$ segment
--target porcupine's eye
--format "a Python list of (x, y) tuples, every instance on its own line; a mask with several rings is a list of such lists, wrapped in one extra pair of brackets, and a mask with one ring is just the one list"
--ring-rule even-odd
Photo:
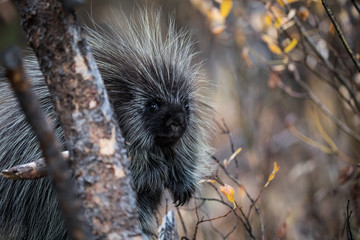
[(185, 111), (189, 111), (190, 108), (189, 101), (188, 99), (184, 100), (183, 105), (183, 106), (185, 110)]
[(159, 110), (159, 105), (156, 103), (152, 103), (150, 107), (150, 109), (153, 113), (154, 112)]
[(147, 109), (152, 113), (158, 112), (160, 110), (161, 104), (160, 100), (156, 99), (154, 99), (150, 101), (147, 104)]

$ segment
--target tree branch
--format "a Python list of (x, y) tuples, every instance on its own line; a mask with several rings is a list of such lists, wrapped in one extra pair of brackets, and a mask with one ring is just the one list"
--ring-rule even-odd
[(135, 204), (135, 194), (130, 185), (130, 175), (128, 169), (129, 162), (125, 150), (124, 141), (110, 105), (103, 81), (84, 37), (77, 23), (74, 12), (64, 8), (59, 0), (14, 0), (15, 4), (20, 14), (22, 26), (26, 33), (30, 45), (33, 49), (38, 59), (40, 67), (48, 86), (56, 112), (60, 120), (70, 155), (73, 159), (73, 168), (81, 202), (84, 209), (84, 213), (93, 234), (98, 239), (110, 238), (115, 239), (128, 239), (141, 234), (137, 221), (137, 216)]
[(360, 143), (360, 135), (359, 135), (342, 122), (336, 117), (332, 114), (330, 110), (324, 105), (321, 102), (312, 91), (308, 85), (304, 82), (301, 79), (297, 70), (296, 66), (293, 64), (289, 66), (289, 70), (293, 73), (295, 81), (303, 88), (310, 98), (320, 110), (324, 112), (335, 124), (337, 126), (343, 131), (350, 136), (359, 143)]
[(345, 38), (343, 33), (337, 21), (336, 22), (336, 18), (328, 5), (326, 0), (322, 0), (322, 3), (325, 9), (325, 10), (334, 26), (336, 31), (337, 31), (339, 37), (345, 48), (351, 59), (355, 65), (358, 71), (359, 73), (360, 71), (360, 64), (356, 57), (355, 56), (346, 39)]
[[(41, 178), (48, 176), (48, 168), (44, 158), (40, 158), (32, 162), (27, 162), (29, 163), (14, 166), (8, 169), (3, 170), (1, 173), (3, 177), (14, 180), (33, 180)], [(65, 161), (69, 160), (69, 151), (65, 151), (61, 153), (62, 157)]]
[(360, 14), (360, 8), (358, 4), (357, 5), (356, 0), (351, 0), (352, 2), (352, 3), (359, 14)]

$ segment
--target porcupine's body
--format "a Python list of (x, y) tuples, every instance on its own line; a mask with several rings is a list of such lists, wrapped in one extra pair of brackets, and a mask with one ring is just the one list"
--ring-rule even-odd
[[(162, 194), (165, 188), (169, 189), (176, 204), (181, 205), (187, 202), (193, 195), (198, 186), (199, 181), (208, 173), (207, 165), (209, 149), (208, 142), (208, 133), (211, 126), (209, 117), (212, 110), (205, 101), (204, 85), (198, 73), (198, 65), (193, 65), (191, 47), (188, 34), (175, 32), (172, 23), (165, 32), (161, 30), (159, 14), (148, 14), (145, 10), (139, 19), (121, 20), (122, 26), (111, 26), (109, 31), (101, 30), (97, 31), (89, 30), (89, 42), (108, 91), (118, 121), (128, 147), (131, 164), (130, 168), (134, 187), (137, 194), (137, 205), (141, 226), (146, 234), (153, 235), (153, 216), (161, 200)], [(15, 181), (0, 178), (0, 239), (24, 239), (29, 240), (48, 239), (65, 239), (69, 237), (64, 227), (60, 209), (56, 201), (49, 179)], [(26, 122), (6, 81), (2, 79), (0, 86), (0, 170), (42, 157), (34, 135)], [(35, 59), (31, 56), (24, 60), (28, 74), (34, 82), (34, 89), (41, 98), (42, 106), (55, 122), (57, 121), (52, 109), (50, 98)], [(57, 127), (56, 132), (59, 139), (63, 141), (61, 128)]]

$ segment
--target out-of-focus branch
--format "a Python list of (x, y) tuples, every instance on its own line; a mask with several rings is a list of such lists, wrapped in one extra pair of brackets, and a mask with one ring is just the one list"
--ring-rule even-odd
[(63, 211), (66, 225), (67, 225), (73, 239), (80, 240), (90, 239), (92, 238), (89, 231), (86, 227), (84, 219), (81, 213), (79, 201), (75, 198), (76, 194), (72, 184), (71, 174), (69, 174), (68, 166), (62, 157), (60, 146), (56, 141), (53, 130), (40, 106), (38, 99), (31, 89), (31, 85), (29, 79), (26, 78), (21, 58), (20, 48), (11, 48), (4, 54), (4, 61), (6, 69), (6, 75), (10, 81), (12, 87), (19, 101), (21, 107), (27, 119), (34, 131), (40, 143), (40, 146), (54, 184), (55, 191), (56, 191), (58, 200)]
[[(330, 80), (328, 76), (324, 76), (320, 74), (309, 66), (305, 59), (304, 63), (307, 68), (320, 79), (327, 83), (330, 86), (335, 89), (342, 99), (344, 101), (345, 101), (354, 112), (360, 111), (360, 105), (355, 97), (355, 93), (351, 89), (347, 83), (346, 77), (338, 71), (337, 72), (334, 65), (327, 59), (323, 57), (323, 56), (317, 48), (314, 42), (310, 36), (308, 30), (307, 32), (305, 28), (297, 16), (295, 15), (293, 18), (295, 25), (299, 32), (300, 39), (301, 39), (300, 43), (302, 47), (302, 51), (304, 52), (304, 56), (308, 56), (311, 54), (307, 50), (306, 45), (305, 47), (304, 40), (310, 47), (310, 48), (315, 54), (318, 59), (324, 63), (324, 64), (330, 71), (340, 84), (344, 86), (349, 93), (351, 98), (350, 99), (345, 97), (343, 92), (339, 90), (339, 85), (331, 81)], [(285, 10), (288, 15), (290, 11), (290, 8), (286, 1), (287, 0), (283, 0), (285, 6)], [(272, 14), (276, 16), (276, 15), (269, 6), (266, 0), (261, 2), (267, 4), (267, 8)], [(281, 25), (280, 30), (287, 35), (290, 36), (287, 29), (284, 29)], [(283, 90), (291, 96), (293, 95), (289, 92), (284, 89)], [(354, 104), (351, 104), (351, 100), (353, 100)], [(264, 61), (262, 62), (266, 63), (269, 61)]]
[(289, 66), (289, 70), (293, 73), (295, 81), (306, 91), (309, 97), (315, 104), (315, 105), (319, 107), (319, 109), (323, 111), (338, 127), (350, 136), (355, 140), (360, 143), (360, 136), (343, 123), (335, 116), (334, 116), (328, 108), (324, 105), (321, 102), (312, 91), (308, 85), (303, 81), (302, 81), (295, 65), (294, 64), (290, 64)]
[(353, 212), (349, 210), (349, 207), (350, 201), (348, 200), (346, 208), (346, 229), (347, 239), (349, 240), (353, 240), (353, 237), (350, 223), (350, 219)]
[[(341, 84), (346, 88), (349, 93), (350, 97), (354, 100), (354, 104), (358, 112), (360, 112), (360, 104), (357, 100), (354, 93), (351, 88), (347, 82), (347, 78), (344, 76), (338, 71), (335, 68), (331, 62), (323, 56), (319, 50), (311, 37), (310, 37), (305, 28), (297, 16), (292, 17), (297, 28), (300, 34), (311, 49), (316, 55), (325, 65), (326, 67), (329, 71), (339, 82)], [(290, 9), (289, 5), (286, 2), (286, 0), (282, 0), (285, 2), (285, 9), (287, 14), (289, 13)]]
[(332, 12), (326, 0), (322, 0), (322, 3), (325, 9), (325, 10), (334, 26), (336, 31), (337, 31), (339, 37), (345, 48), (351, 59), (355, 65), (358, 71), (359, 73), (360, 71), (360, 64), (356, 57), (355, 56), (346, 39), (345, 38), (343, 33), (337, 21), (336, 22), (336, 18)]
[(356, 106), (353, 106), (355, 105), (351, 103), (351, 99), (347, 96), (346, 95), (343, 91), (339, 91), (339, 86), (335, 83), (326, 78), (327, 77), (323, 75), (314, 69), (310, 66), (308, 64), (305, 59), (304, 64), (310, 71), (312, 73), (318, 78), (323, 81), (336, 91), (339, 96), (340, 96), (341, 100), (345, 102), (351, 109), (355, 114), (356, 112)]
[(180, 208), (176, 208), (177, 213), (179, 217), (181, 224), (183, 228), (184, 233), (184, 237), (187, 238), (187, 229), (182, 215), (179, 209)]
[[(16, 180), (33, 180), (41, 178), (48, 176), (48, 168), (44, 158), (40, 158), (32, 162), (27, 162), (29, 163), (14, 166), (8, 169), (2, 170), (1, 175), (9, 179)], [(65, 161), (69, 160), (69, 151), (65, 151), (61, 153), (63, 158)]]
[(356, 1), (357, 0), (351, 0), (352, 2), (352, 3), (359, 14), (360, 14), (360, 8)]

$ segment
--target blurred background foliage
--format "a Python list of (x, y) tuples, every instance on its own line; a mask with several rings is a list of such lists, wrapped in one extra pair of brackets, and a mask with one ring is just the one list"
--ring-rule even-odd
[[(120, 7), (127, 12), (133, 12), (140, 6), (161, 7), (165, 18), (170, 15), (175, 18), (177, 27), (186, 29), (192, 32), (199, 61), (203, 61), (203, 70), (212, 85), (214, 105), (216, 110), (215, 118), (219, 126), (214, 138), (215, 158), (227, 169), (228, 175), (219, 165), (215, 181), (210, 181), (204, 195), (208, 198), (219, 198), (223, 202), (233, 201), (237, 208), (245, 212), (244, 222), (251, 228), (252, 236), (238, 217), (234, 213), (199, 224), (202, 217), (210, 219), (222, 216), (228, 211), (227, 205), (208, 200), (195, 217), (193, 205), (179, 209), (186, 226), (186, 233), (178, 220), (179, 231), (190, 239), (360, 239), (360, 173), (359, 169), (360, 139), (360, 71), (358, 66), (360, 49), (360, 1), (331, 0), (328, 4), (342, 32), (338, 32), (325, 10), (326, 1), (312, 0), (190, 0), (118, 1), (114, 0), (98, 1), (87, 1), (77, 9), (78, 17), (87, 24), (91, 15), (99, 24), (108, 17), (111, 9)], [(0, 51), (13, 43), (26, 48), (26, 40), (19, 24), (17, 13), (10, 1), (0, 0)], [(250, 198), (244, 197), (244, 192), (248, 193), (252, 200), (257, 199), (258, 213), (250, 212), (253, 208)], [(341, 36), (347, 40), (349, 53), (341, 40)], [(219, 188), (228, 198), (222, 200)], [(266, 184), (273, 170), (272, 183)], [(199, 226), (196, 236), (193, 235), (195, 226)], [(236, 156), (230, 157), (241, 146)], [(237, 179), (237, 186), (231, 178)], [(278, 167), (275, 172), (274, 161)], [(229, 198), (233, 191), (233, 199)]]

